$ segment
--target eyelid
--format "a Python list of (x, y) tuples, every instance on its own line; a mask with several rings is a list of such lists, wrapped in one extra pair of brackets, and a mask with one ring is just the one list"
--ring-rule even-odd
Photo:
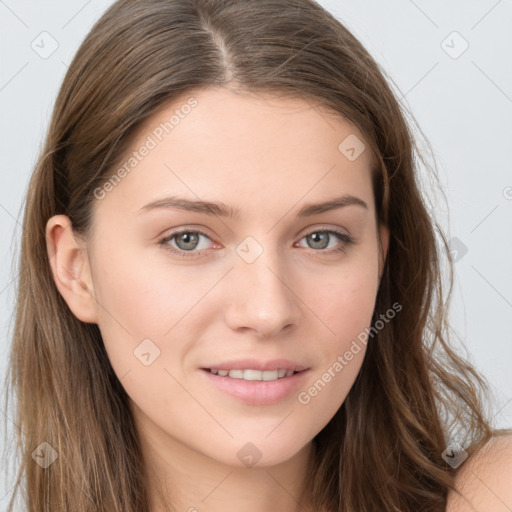
[[(294, 244), (299, 242), (307, 236), (314, 233), (319, 233), (326, 232), (339, 239), (340, 244), (338, 247), (329, 249), (321, 249), (317, 250), (305, 247), (303, 248), (314, 253), (322, 254), (327, 256), (347, 251), (349, 247), (358, 243), (357, 239), (348, 233), (342, 231), (343, 228), (325, 227), (326, 226), (314, 228), (310, 226), (301, 231), (298, 240)], [(187, 258), (199, 257), (210, 249), (193, 250), (187, 251), (178, 249), (166, 244), (177, 236), (184, 233), (191, 233), (206, 237), (215, 243), (208, 234), (197, 228), (189, 227), (185, 226), (161, 235), (158, 240), (158, 244), (163, 246), (163, 249), (182, 257)]]
[[(321, 231), (331, 231), (343, 233), (348, 236), (352, 236), (348, 229), (337, 225), (327, 224), (315, 223), (313, 224), (302, 228), (296, 236), (302, 238), (311, 233)], [(210, 239), (214, 238), (209, 234), (207, 233), (208, 229), (201, 227), (197, 227), (194, 225), (186, 225), (175, 228), (171, 228), (158, 237), (158, 241), (165, 237), (171, 237), (175, 235), (178, 235), (184, 232), (189, 232), (201, 234)]]

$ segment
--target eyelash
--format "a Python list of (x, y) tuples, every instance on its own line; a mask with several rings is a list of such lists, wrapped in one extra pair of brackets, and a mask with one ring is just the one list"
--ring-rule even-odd
[[(186, 258), (193, 258), (201, 256), (206, 250), (195, 251), (197, 250), (186, 251), (177, 249), (167, 244), (171, 240), (180, 235), (185, 233), (201, 235), (209, 239), (211, 238), (201, 231), (195, 230), (182, 230), (164, 236), (158, 240), (158, 244), (162, 246), (163, 249), (179, 256)], [(304, 235), (301, 240), (307, 236), (316, 233), (328, 233), (336, 236), (342, 243), (341, 245), (334, 249), (326, 250), (321, 250), (309, 249), (314, 252), (330, 254), (346, 253), (351, 246), (356, 244), (356, 240), (351, 236), (336, 230), (319, 229), (310, 232)]]

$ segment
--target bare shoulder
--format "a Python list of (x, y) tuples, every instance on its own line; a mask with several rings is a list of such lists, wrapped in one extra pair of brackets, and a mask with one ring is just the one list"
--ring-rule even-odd
[(456, 477), (455, 486), (462, 496), (451, 490), (448, 495), (446, 512), (512, 512), (512, 435), (495, 437), (465, 461)]

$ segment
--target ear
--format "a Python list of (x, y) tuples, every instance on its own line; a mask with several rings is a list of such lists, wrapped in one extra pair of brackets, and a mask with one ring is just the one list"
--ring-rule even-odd
[(389, 244), (389, 239), (390, 235), (388, 226), (380, 223), (379, 230), (380, 249), (379, 254), (379, 282), (382, 275), (387, 255)]
[(70, 219), (64, 215), (55, 215), (48, 220), (46, 227), (46, 240), (49, 259), (54, 281), (60, 293), (68, 305), (73, 314), (80, 320), (87, 323), (97, 323), (97, 304), (94, 293), (91, 271), (86, 247), (80, 241), (73, 231)]

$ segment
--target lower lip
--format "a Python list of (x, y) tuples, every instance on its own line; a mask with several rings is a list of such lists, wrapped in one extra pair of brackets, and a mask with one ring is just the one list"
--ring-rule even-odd
[(271, 381), (251, 381), (221, 376), (213, 374), (209, 370), (200, 369), (209, 381), (219, 389), (251, 405), (269, 405), (277, 403), (287, 397), (296, 390), (303, 382), (310, 370), (304, 370), (290, 376)]

